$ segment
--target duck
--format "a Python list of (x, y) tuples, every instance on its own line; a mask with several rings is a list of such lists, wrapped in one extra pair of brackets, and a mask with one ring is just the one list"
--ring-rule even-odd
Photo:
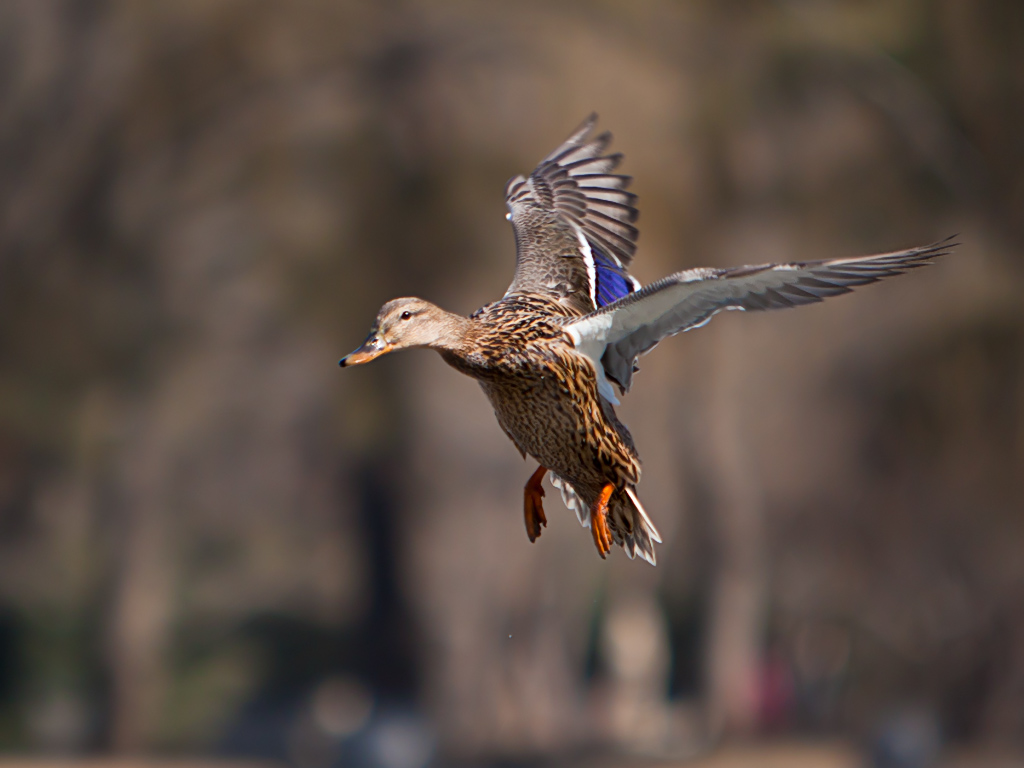
[(539, 465), (524, 485), (523, 515), (528, 540), (535, 542), (547, 524), (542, 483), (546, 475), (584, 527), (590, 529), (595, 548), (603, 560), (617, 544), (630, 557), (656, 564), (655, 546), (663, 539), (637, 496), (642, 465), (630, 432), (617, 417), (615, 407), (630, 389), (639, 358), (668, 336), (700, 328), (721, 310), (760, 311), (811, 304), (929, 264), (955, 246), (951, 238), (926, 246), (867, 256), (725, 268), (686, 268), (643, 287), (628, 271), (637, 248), (637, 197), (628, 190), (632, 178), (617, 172), (623, 155), (607, 153), (612, 137), (608, 131), (595, 135), (598, 115), (592, 114), (527, 176), (515, 176), (506, 185), (505, 202), (517, 249), (513, 279), (503, 297), (464, 317), (418, 297), (397, 298), (383, 304), (364, 343), (339, 361), (342, 367), (363, 365), (393, 351), (421, 347), (436, 350), (450, 367), (477, 380), (493, 409), (499, 425), (524, 458), (532, 457)]

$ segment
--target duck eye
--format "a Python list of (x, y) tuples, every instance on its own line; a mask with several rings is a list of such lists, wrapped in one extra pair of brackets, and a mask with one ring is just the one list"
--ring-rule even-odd
[(407, 320), (411, 318), (412, 314), (410, 311), (406, 310), (401, 313), (400, 318), (402, 320)]

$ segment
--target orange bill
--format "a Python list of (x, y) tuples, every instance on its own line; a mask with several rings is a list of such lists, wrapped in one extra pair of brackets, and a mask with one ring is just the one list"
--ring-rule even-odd
[(391, 351), (392, 347), (390, 344), (386, 343), (375, 333), (371, 333), (365, 342), (357, 349), (339, 361), (340, 367), (345, 367), (367, 363)]

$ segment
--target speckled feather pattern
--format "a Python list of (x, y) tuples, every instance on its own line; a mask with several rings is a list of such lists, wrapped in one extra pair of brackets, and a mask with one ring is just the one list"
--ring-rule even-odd
[(512, 294), (475, 312), (472, 340), (463, 351), (446, 351), (441, 354), (452, 367), (478, 380), (493, 407), (500, 426), (524, 455), (529, 455), (572, 486), (580, 500), (590, 507), (595, 503), (603, 487), (610, 482), (616, 489), (609, 504), (608, 524), (617, 543), (621, 544), (633, 536), (635, 524), (625, 487), (639, 482), (641, 466), (630, 432), (617, 418), (611, 404), (599, 396), (596, 373), (592, 361), (575, 351), (562, 322), (578, 315), (566, 306), (542, 295)]

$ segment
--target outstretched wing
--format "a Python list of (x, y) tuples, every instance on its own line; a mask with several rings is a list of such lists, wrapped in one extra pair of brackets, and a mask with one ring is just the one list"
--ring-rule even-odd
[(635, 205), (636, 196), (626, 190), (632, 178), (613, 173), (621, 160), (620, 154), (604, 155), (612, 136), (606, 132), (591, 138), (598, 117), (593, 113), (564, 143), (541, 162), (529, 177), (516, 176), (506, 186), (506, 201), (517, 244), (516, 273), (507, 294), (537, 293), (551, 296), (582, 314), (605, 306), (639, 289), (639, 285), (627, 272), (636, 248), (637, 230), (633, 225), (638, 215)]
[(811, 303), (850, 292), (853, 288), (923, 266), (957, 245), (948, 239), (932, 245), (880, 255), (787, 264), (769, 264), (728, 269), (699, 268), (676, 273), (649, 285), (639, 291), (570, 323), (566, 327), (579, 350), (601, 364), (607, 377), (616, 382), (624, 392), (629, 389), (636, 358), (651, 349), (665, 337), (702, 326), (721, 310), (761, 310), (785, 308)]

